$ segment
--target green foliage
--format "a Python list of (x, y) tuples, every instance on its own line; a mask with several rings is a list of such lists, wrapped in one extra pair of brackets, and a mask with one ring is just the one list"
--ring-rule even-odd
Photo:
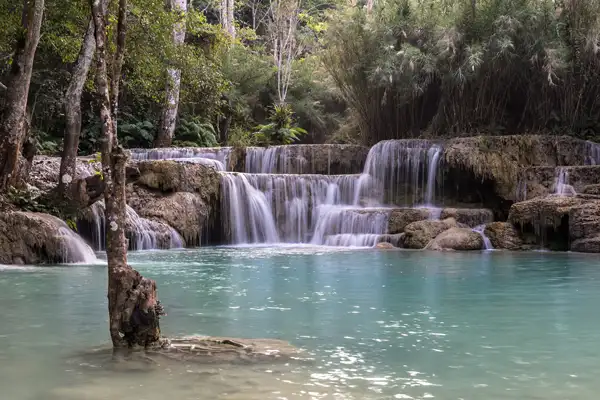
[(48, 155), (53, 156), (57, 155), (60, 151), (62, 147), (60, 141), (45, 132), (37, 130), (34, 130), (33, 135), (37, 150), (38, 154)]
[(437, 0), (425, 3), (408, 0), (390, 0), (375, 8), (370, 16), (359, 8), (349, 8), (331, 21), (324, 42), (324, 63), (358, 122), (364, 142), (420, 135), (423, 130), (434, 135), (459, 135), (472, 132), (486, 132), (500, 134), (539, 130), (555, 133), (572, 133), (584, 136), (600, 131), (600, 124), (590, 127), (589, 121), (600, 115), (600, 103), (597, 94), (600, 89), (600, 60), (597, 52), (600, 27), (600, 0), (573, 3), (566, 8), (551, 0), (497, 0), (482, 2)]
[(11, 203), (23, 211), (46, 213), (58, 216), (61, 214), (59, 208), (46, 198), (38, 195), (38, 194), (28, 190), (22, 190), (10, 187), (6, 194), (6, 199)]
[(156, 129), (153, 123), (147, 120), (140, 121), (132, 120), (128, 121), (130, 122), (120, 123), (117, 126), (119, 140), (127, 147), (135, 148), (136, 147), (149, 147), (151, 144), (155, 136)]
[(203, 122), (197, 118), (191, 118), (193, 119), (186, 120), (182, 119), (176, 129), (174, 137), (174, 145), (184, 147), (214, 147), (218, 146), (218, 142), (216, 138), (216, 133), (212, 124)]
[(293, 112), (291, 106), (286, 104), (282, 105), (275, 105), (271, 111), (269, 118), (270, 123), (258, 126), (256, 132), (254, 132), (258, 142), (265, 145), (290, 144), (294, 142), (299, 141), (301, 137), (307, 133), (307, 131), (299, 127), (293, 126)]

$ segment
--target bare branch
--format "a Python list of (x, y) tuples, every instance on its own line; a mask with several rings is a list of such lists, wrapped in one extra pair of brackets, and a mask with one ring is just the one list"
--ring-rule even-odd
[(6, 91), (7, 89), (7, 87), (3, 84), (0, 82), (0, 90)]

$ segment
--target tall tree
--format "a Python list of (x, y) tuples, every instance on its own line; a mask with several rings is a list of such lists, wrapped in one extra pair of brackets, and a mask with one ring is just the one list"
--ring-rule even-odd
[(44, 0), (24, 0), (22, 18), (22, 32), (16, 43), (15, 51), (7, 84), (5, 101), (6, 106), (0, 127), (0, 191), (5, 191), (9, 186), (18, 185), (23, 178), (23, 159), (22, 154), (23, 146), (28, 134), (27, 107), (27, 102), (35, 54), (40, 38), (40, 34), (44, 11)]
[(104, 8), (100, 0), (90, 0), (95, 28), (96, 49), (96, 89), (102, 127), (102, 172), (106, 187), (104, 195), (105, 199), (105, 217), (109, 228), (107, 234), (108, 290), (109, 328), (113, 347), (118, 348), (131, 347), (135, 345), (147, 346), (158, 341), (160, 337), (159, 316), (161, 312), (161, 306), (157, 299), (155, 282), (145, 278), (127, 264), (127, 243), (124, 230), (126, 201), (125, 189), (126, 185), (125, 169), (128, 155), (119, 144), (116, 135), (116, 114), (118, 110), (118, 90), (121, 71), (125, 48), (127, 0), (119, 0), (119, 11), (117, 33), (117, 48), (112, 71), (111, 94), (109, 90), (106, 42), (106, 28)]
[(78, 151), (81, 128), (81, 99), (84, 87), (96, 48), (95, 29), (94, 21), (90, 18), (87, 30), (85, 34), (77, 60), (73, 68), (71, 76), (71, 80), (65, 96), (65, 107), (66, 123), (58, 187), (60, 193), (64, 194), (76, 175), (76, 159)]
[(220, 0), (220, 17), (221, 23), (225, 31), (229, 34), (231, 38), (235, 38), (236, 34), (235, 26), (234, 13), (235, 3), (234, 5), (234, 0)]
[[(171, 145), (175, 129), (179, 105), (181, 77), (181, 69), (171, 67), (167, 69), (166, 96), (165, 103), (161, 115), (161, 120), (155, 145), (157, 147), (167, 147)], [(187, 11), (187, 0), (167, 0), (167, 4), (170, 10), (176, 13), (178, 18), (173, 28), (173, 41), (176, 47), (183, 44), (185, 40), (186, 30), (186, 23), (185, 18)]]
[(291, 78), (293, 67), (293, 62), (301, 51), (297, 37), (300, 9), (300, 0), (271, 0), (270, 17), (270, 33), (273, 57), (276, 69), (278, 104), (285, 104), (289, 87), (291, 82)]

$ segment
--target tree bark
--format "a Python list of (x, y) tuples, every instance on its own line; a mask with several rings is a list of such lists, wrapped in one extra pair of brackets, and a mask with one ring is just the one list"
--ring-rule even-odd
[(78, 150), (81, 127), (81, 99), (84, 87), (96, 48), (95, 34), (94, 29), (95, 27), (94, 22), (91, 18), (87, 30), (85, 34), (78, 58), (72, 72), (71, 80), (66, 93), (65, 105), (66, 125), (60, 169), (58, 187), (59, 193), (66, 195), (71, 182), (75, 181), (76, 173), (76, 161)]
[(223, 29), (229, 34), (232, 39), (235, 38), (236, 33), (235, 29), (234, 18), (234, 0), (220, 0), (220, 18)]
[[(175, 130), (179, 104), (181, 77), (181, 70), (173, 68), (168, 68), (167, 72), (166, 93), (166, 98), (161, 117), (161, 122), (155, 144), (156, 147), (169, 147), (172, 142)], [(183, 44), (185, 39), (186, 29), (185, 15), (187, 12), (187, 0), (167, 0), (170, 10), (179, 14), (179, 19), (175, 24), (173, 28), (173, 41), (176, 47)]]
[[(126, 185), (126, 170), (127, 154), (117, 142), (115, 116), (119, 101), (110, 98), (106, 58), (106, 30), (103, 6), (99, 0), (91, 0), (92, 13), (94, 22), (97, 53), (96, 60), (96, 86), (102, 126), (102, 169), (105, 185), (105, 217), (109, 228), (107, 232), (108, 292), (109, 328), (113, 347), (117, 348), (132, 347), (136, 345), (147, 346), (157, 342), (160, 337), (159, 317), (162, 313), (162, 309), (157, 299), (155, 281), (144, 278), (127, 264), (127, 243), (124, 230), (126, 201), (125, 189)], [(126, 0), (119, 0), (119, 15), (116, 63), (122, 63), (121, 56), (124, 52), (126, 22), (120, 19), (125, 17)], [(120, 79), (120, 69), (115, 65), (113, 69), (113, 78)], [(112, 81), (113, 97), (117, 97), (119, 84)]]
[(19, 173), (21, 168), (21, 156), (22, 148), (28, 134), (28, 124), (26, 112), (28, 95), (36, 50), (39, 42), (44, 10), (44, 0), (24, 0), (22, 23), (24, 31), (17, 41), (15, 54), (9, 76), (6, 93), (6, 106), (2, 124), (0, 126), (0, 192), (4, 191), (10, 186), (16, 186), (26, 177)]

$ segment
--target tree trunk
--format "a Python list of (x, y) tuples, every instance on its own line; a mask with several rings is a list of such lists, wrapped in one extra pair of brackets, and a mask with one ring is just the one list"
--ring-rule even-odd
[[(91, 0), (92, 13), (94, 21), (97, 53), (96, 60), (96, 87), (102, 125), (102, 169), (105, 186), (105, 217), (108, 222), (107, 241), (109, 330), (114, 348), (131, 347), (135, 345), (147, 346), (158, 341), (160, 337), (159, 317), (162, 309), (157, 299), (155, 281), (144, 278), (127, 264), (127, 243), (124, 231), (126, 200), (125, 196), (127, 155), (117, 141), (114, 119), (118, 104), (115, 99), (111, 104), (111, 97), (109, 93), (106, 57), (106, 32), (104, 12), (100, 0)], [(120, 0), (119, 9), (118, 38), (116, 64), (123, 61), (118, 59), (124, 48), (126, 22), (120, 19), (125, 16), (126, 0)], [(118, 96), (118, 83), (112, 82), (113, 95)], [(113, 65), (113, 76), (119, 79), (120, 69)]]
[(235, 34), (236, 34), (235, 30), (234, 19), (234, 0), (220, 0), (220, 18), (223, 29), (232, 37), (230, 38), (235, 38)]
[(71, 81), (66, 93), (65, 105), (66, 125), (60, 169), (58, 187), (59, 193), (66, 194), (71, 182), (75, 180), (76, 174), (76, 160), (81, 129), (81, 98), (83, 90), (93, 58), (96, 46), (94, 30), (94, 22), (91, 18), (82, 45), (76, 64), (73, 69)]
[(234, 39), (236, 35), (235, 25), (234, 14), (234, 0), (226, 0), (228, 1), (227, 8), (228, 29), (228, 33), (229, 33), (232, 39)]
[[(161, 122), (155, 144), (156, 147), (169, 147), (172, 142), (175, 130), (178, 111), (180, 94), (181, 70), (173, 68), (168, 68), (167, 72), (166, 93), (166, 100), (162, 111)], [(187, 0), (168, 0), (170, 10), (175, 12), (180, 15), (180, 20), (176, 22), (173, 28), (173, 41), (176, 46), (182, 45), (185, 39), (186, 29), (185, 15), (187, 11)]]
[(26, 112), (27, 108), (27, 101), (35, 54), (39, 41), (44, 9), (44, 0), (25, 0), (24, 4), (22, 21), (23, 27), (23, 32), (17, 41), (15, 54), (10, 71), (5, 100), (6, 106), (0, 127), (0, 192), (5, 190), (10, 186), (17, 186), (25, 177), (20, 173), (22, 159), (21, 154), (23, 145), (28, 134), (28, 125)]

